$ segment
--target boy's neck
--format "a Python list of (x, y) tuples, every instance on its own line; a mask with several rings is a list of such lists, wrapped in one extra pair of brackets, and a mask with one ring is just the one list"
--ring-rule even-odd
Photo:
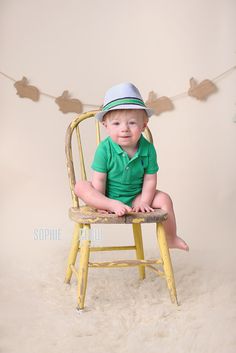
[(138, 149), (138, 144), (134, 147), (121, 147), (128, 155), (131, 159), (133, 156), (134, 156)]

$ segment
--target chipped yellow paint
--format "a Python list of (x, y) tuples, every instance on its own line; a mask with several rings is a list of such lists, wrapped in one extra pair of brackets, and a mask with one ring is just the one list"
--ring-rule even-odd
[[(134, 240), (135, 244), (136, 255), (137, 259), (144, 260), (144, 253), (142, 237), (142, 232), (141, 225), (139, 224), (132, 224)], [(141, 265), (139, 267), (139, 273), (140, 279), (144, 279), (145, 277), (145, 267)]]
[[(78, 273), (78, 279), (77, 298), (77, 302), (78, 306), (77, 307), (78, 309), (82, 309), (84, 308), (84, 304), (86, 292), (87, 285), (88, 267), (89, 255), (90, 249), (90, 242), (89, 240), (85, 240), (82, 242), (80, 259)], [(89, 229), (89, 226), (85, 226), (83, 227), (88, 227)]]
[(177, 295), (176, 290), (174, 275), (172, 265), (170, 254), (166, 239), (165, 231), (162, 223), (158, 223), (160, 224), (156, 224), (156, 228), (157, 238), (159, 245), (160, 250), (161, 258), (163, 262), (163, 268), (167, 285), (172, 303), (176, 303), (178, 305)]
[(157, 265), (162, 264), (162, 260), (161, 259), (147, 260), (140, 260), (136, 259), (138, 260), (118, 260), (110, 262), (89, 262), (89, 267), (97, 267), (95, 268), (102, 267), (109, 267), (107, 268), (116, 267), (127, 267), (138, 266), (142, 265), (145, 266), (153, 264)]
[(82, 206), (81, 209), (83, 213), (88, 214), (95, 213), (96, 211), (96, 209), (92, 208), (89, 206)]
[(93, 223), (97, 222), (101, 220), (105, 220), (106, 222), (107, 218), (102, 218), (98, 217), (94, 219), (86, 219), (86, 222)]
[(100, 221), (105, 222), (109, 221), (108, 220), (107, 218), (100, 218), (98, 217), (94, 219), (85, 218), (79, 219), (77, 220), (79, 224), (80, 223), (85, 224), (96, 223)]
[(80, 240), (79, 239), (80, 232), (82, 227), (83, 226), (77, 223), (75, 225), (72, 241), (71, 247), (68, 259), (67, 266), (66, 274), (65, 279), (65, 283), (70, 283), (71, 278), (72, 274), (72, 267), (75, 264), (78, 252)]
[(133, 223), (139, 223), (144, 222), (144, 218), (135, 218), (137, 219), (133, 219), (132, 222)]
[(115, 251), (126, 250), (134, 250), (137, 248), (134, 246), (107, 246), (109, 247), (105, 246), (107, 247), (92, 247), (91, 246), (90, 251), (110, 251), (117, 250)]

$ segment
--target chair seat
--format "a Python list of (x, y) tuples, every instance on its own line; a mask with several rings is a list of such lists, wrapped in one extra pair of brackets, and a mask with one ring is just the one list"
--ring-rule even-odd
[(69, 210), (69, 215), (70, 219), (77, 223), (84, 224), (128, 224), (151, 223), (158, 223), (166, 220), (168, 216), (166, 212), (160, 209), (157, 209), (153, 212), (130, 212), (122, 216), (118, 216), (112, 213), (103, 213), (97, 212), (97, 210), (88, 206), (84, 206), (77, 208), (72, 206)]

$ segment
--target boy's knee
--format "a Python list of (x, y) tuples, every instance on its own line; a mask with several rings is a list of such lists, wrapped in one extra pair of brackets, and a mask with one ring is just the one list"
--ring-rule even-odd
[(81, 187), (80, 186), (80, 181), (78, 182), (76, 182), (74, 189), (75, 194), (78, 196), (79, 196), (79, 192)]
[(160, 192), (162, 193), (158, 195), (159, 197), (159, 203), (162, 209), (166, 211), (167, 211), (173, 208), (173, 203), (171, 198), (167, 193), (163, 192)]
[(168, 209), (172, 209), (173, 207), (173, 203), (171, 197), (167, 194), (165, 192), (164, 200), (163, 202), (166, 208)]

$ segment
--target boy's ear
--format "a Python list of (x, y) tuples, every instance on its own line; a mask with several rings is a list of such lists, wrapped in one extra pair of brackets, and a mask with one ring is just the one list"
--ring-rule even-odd
[(107, 127), (107, 123), (106, 120), (104, 120), (101, 122), (104, 127)]
[(144, 131), (147, 126), (147, 122), (148, 124), (147, 120), (144, 120), (143, 124), (143, 128), (142, 131)]
[(148, 124), (148, 120), (149, 120), (147, 115), (145, 111), (145, 114), (143, 111), (144, 116), (143, 114), (143, 127), (142, 131), (144, 131)]

